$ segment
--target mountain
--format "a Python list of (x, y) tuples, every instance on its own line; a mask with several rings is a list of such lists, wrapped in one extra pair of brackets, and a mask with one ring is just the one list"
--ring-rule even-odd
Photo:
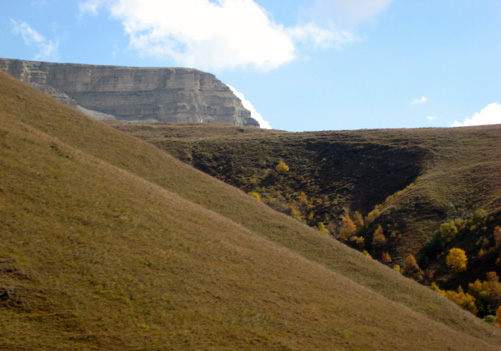
[(158, 350), (162, 349), (185, 350), (368, 350), (387, 349), (410, 350), (499, 350), (501, 332), (461, 309), (438, 294), (291, 218), (277, 212), (241, 191), (190, 167), (150, 144), (127, 135), (70, 108), (0, 72), (0, 326), (0, 349), (5, 350)]
[(146, 120), (170, 122), (193, 122), (202, 123), (223, 122), (241, 126), (259, 126), (258, 122), (251, 117), (251, 113), (243, 107), (242, 102), (233, 93), (228, 86), (219, 81), (214, 75), (194, 69), (180, 68), (142, 68), (39, 62), (0, 58), (0, 70), (11, 75), (96, 119), (114, 119), (126, 121), (142, 121)]

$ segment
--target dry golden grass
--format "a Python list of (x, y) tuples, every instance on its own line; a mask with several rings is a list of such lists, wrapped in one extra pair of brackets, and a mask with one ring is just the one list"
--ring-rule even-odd
[(0, 349), (5, 350), (93, 350), (232, 350), (236, 349), (275, 350), (445, 350), (497, 350), (501, 340), (499, 331), (474, 318), (440, 296), (291, 219), (277, 213), (241, 192), (192, 169), (153, 147), (87, 118), (0, 73), (0, 287), (3, 297), (0, 301)]

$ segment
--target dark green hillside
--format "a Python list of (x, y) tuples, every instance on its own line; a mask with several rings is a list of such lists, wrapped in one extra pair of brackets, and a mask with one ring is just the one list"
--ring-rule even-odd
[(411, 350), (498, 350), (501, 339), (500, 331), (475, 318), (440, 296), (323, 234), (273, 210), (238, 190), (191, 168), (156, 148), (88, 118), (0, 73), (0, 335), (0, 350), (236, 350), (363, 350), (386, 349)]

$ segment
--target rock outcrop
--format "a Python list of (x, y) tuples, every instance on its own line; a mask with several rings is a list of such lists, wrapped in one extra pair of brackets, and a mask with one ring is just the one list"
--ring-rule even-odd
[(62, 102), (71, 106), (96, 119), (113, 119), (125, 121), (197, 122), (202, 123), (223, 122), (241, 126), (259, 126), (258, 122), (251, 117), (251, 113), (243, 107), (242, 103), (225, 84), (218, 80), (214, 75), (194, 69), (180, 68), (143, 68), (39, 62), (0, 58), (0, 69), (18, 79), (47, 93)]

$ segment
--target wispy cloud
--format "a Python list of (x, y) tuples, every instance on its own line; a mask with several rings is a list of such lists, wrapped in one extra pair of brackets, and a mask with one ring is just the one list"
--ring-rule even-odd
[(50, 40), (46, 38), (33, 28), (27, 23), (23, 21), (11, 20), (13, 27), (13, 33), (21, 35), (25, 44), (30, 47), (36, 49), (37, 53), (34, 57), (34, 59), (39, 60), (57, 60), (59, 55), (58, 54), (59, 40)]
[[(162, 1), (152, 0), (86, 0), (79, 3), (80, 12), (96, 14), (102, 7), (110, 12), (112, 17), (121, 21), (125, 32), (129, 39), (130, 47), (143, 56), (173, 59), (181, 65), (213, 70), (232, 69), (239, 67), (253, 67), (262, 71), (269, 71), (301, 57), (301, 50), (311, 49), (315, 50), (341, 46), (357, 40), (356, 36), (350, 31), (337, 29), (333, 26), (324, 26), (312, 21), (293, 26), (286, 26), (273, 20), (271, 14), (253, 0), (166, 0)], [(379, 4), (376, 9), (372, 7), (371, 14), (383, 5)], [(371, 0), (378, 3), (383, 0)], [(385, 5), (391, 1), (384, 0)], [(354, 10), (350, 4), (350, 11)]]
[(430, 121), (434, 121), (437, 120), (437, 117), (435, 116), (427, 116), (426, 119)]
[(426, 103), (428, 100), (428, 98), (424, 96), (420, 97), (422, 98), (417, 98), (412, 100), (410, 103), (410, 105), (414, 105)]
[(102, 4), (102, 0), (85, 0), (87, 1), (79, 2), (78, 5), (81, 14), (90, 13), (94, 15), (98, 15), (98, 11)]
[(501, 124), (501, 104), (497, 103), (492, 103), (488, 105), (478, 113), (476, 113), (470, 118), (466, 118), (462, 123), (454, 120), (453, 127), (470, 126), (480, 125)]
[(363, 22), (374, 19), (375, 16), (389, 6), (393, 0), (314, 0), (314, 4), (310, 10), (310, 17), (314, 18), (315, 21), (325, 24), (329, 24), (338, 28), (352, 28)]

